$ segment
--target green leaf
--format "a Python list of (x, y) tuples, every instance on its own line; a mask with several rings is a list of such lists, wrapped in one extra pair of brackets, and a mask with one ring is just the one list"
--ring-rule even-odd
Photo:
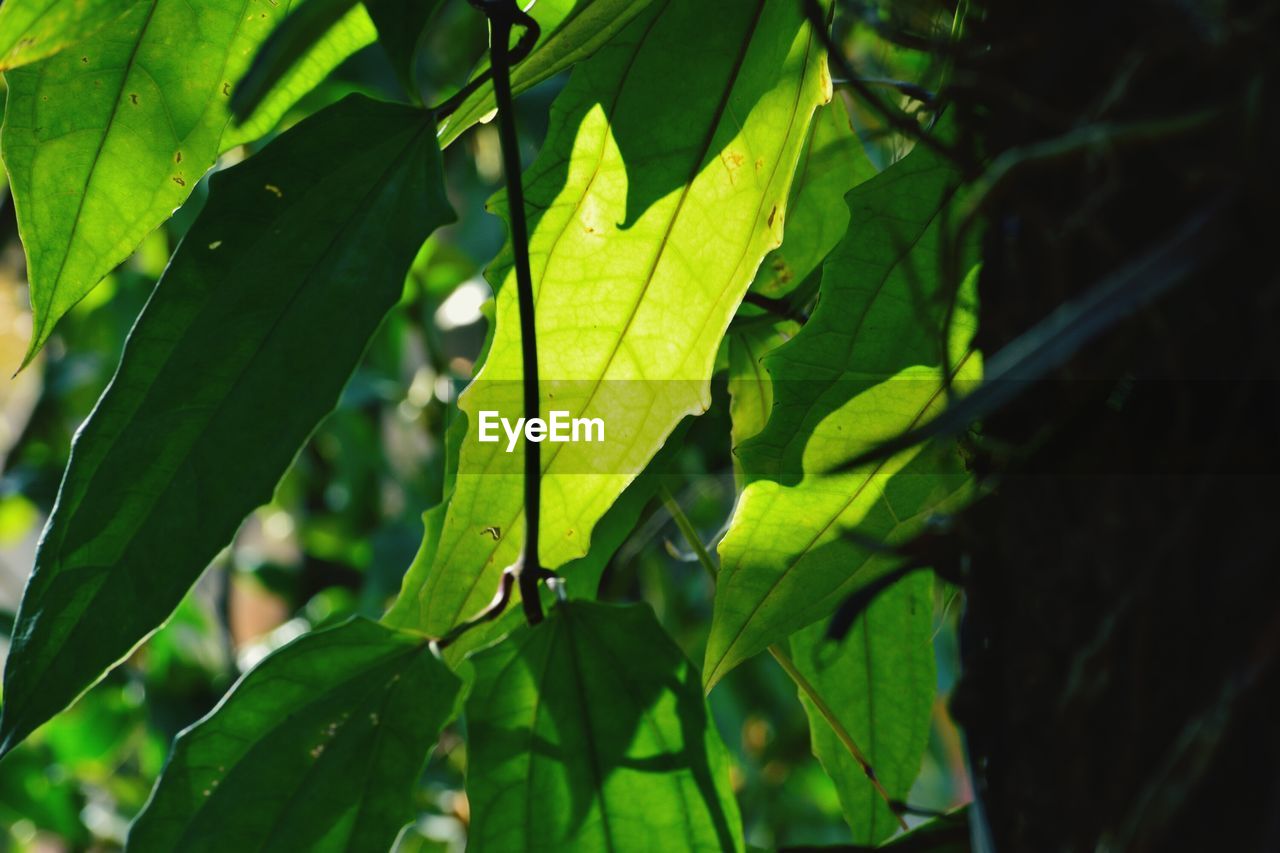
[(92, 34), (121, 16), (144, 0), (6, 0), (0, 8), (0, 71), (7, 71), (48, 57)]
[(883, 845), (884, 849), (900, 851), (904, 853), (969, 853), (973, 849), (971, 844), (969, 815), (970, 805), (965, 805), (932, 819), (888, 843)]
[[(927, 747), (936, 685), (935, 661), (932, 646), (932, 575), (917, 571), (879, 595), (839, 644), (825, 640), (825, 623), (818, 622), (797, 632), (790, 640), (793, 661), (870, 761), (877, 778), (892, 799), (904, 801), (918, 774)], [(897, 818), (868, 781), (861, 768), (802, 690), (800, 696), (809, 719), (813, 751), (835, 784), (844, 814), (857, 844), (876, 845), (897, 831)]]
[(351, 97), (299, 124), (252, 158), (214, 177), (207, 206), (180, 247), (129, 337), (117, 375), (79, 434), (23, 600), (5, 673), (4, 704), (0, 712), (0, 754), (66, 705), (164, 620), (249, 511), (269, 500), (275, 484), (320, 419), (331, 410), (383, 315), (397, 302), (414, 255), (429, 231), (451, 220), (429, 115), (409, 108)]
[[(589, 57), (606, 44), (655, 0), (540, 0), (528, 11), (542, 29), (539, 39), (532, 53), (511, 70), (512, 93), (518, 94)], [(469, 128), (493, 113), (496, 107), (491, 83), (485, 83), (465, 99), (441, 126), (441, 143), (444, 148)]]
[(251, 64), (235, 86), (230, 98), (230, 110), (238, 123), (257, 112), (269, 96), (316, 47), (324, 43), (329, 34), (341, 25), (356, 20), (368, 21), (368, 17), (359, 0), (309, 0), (303, 4), (291, 3), (293, 8), (257, 49)]
[(365, 0), (365, 5), (377, 29), (378, 38), (408, 94), (417, 102), (421, 97), (421, 88), (417, 82), (416, 69), (416, 56), (418, 45), (428, 22), (441, 6), (445, 0)]
[(776, 323), (750, 322), (731, 329), (726, 337), (728, 344), (728, 391), (730, 396), (731, 444), (735, 451), (733, 461), (736, 479), (742, 480), (741, 462), (736, 453), (737, 448), (764, 428), (773, 406), (773, 388), (764, 363), (768, 354), (794, 336), (801, 327), (798, 323), (788, 320)]
[[(736, 506), (730, 531), (719, 547), (722, 566), (705, 662), (708, 688), (743, 660), (833, 611), (841, 598), (892, 566), (893, 557), (870, 551), (844, 533), (851, 529), (879, 541), (900, 541), (918, 531), (929, 515), (963, 500), (970, 481), (953, 446), (913, 448), (886, 461), (830, 477), (822, 474), (857, 453), (937, 414), (947, 401), (943, 386), (943, 327), (949, 293), (938, 278), (943, 211), (960, 178), (928, 148), (922, 147), (849, 194), (850, 232), (824, 264), (821, 296), (813, 316), (796, 337), (765, 360), (773, 384), (774, 406), (765, 430), (738, 451), (749, 483)], [(970, 344), (975, 323), (970, 276), (951, 320), (948, 359), (955, 380), (964, 382), (977, 376), (980, 361)]]
[(843, 98), (837, 97), (817, 112), (798, 167), (788, 206), (788, 221), (783, 245), (768, 253), (750, 289), (767, 296), (778, 298), (787, 295), (813, 273), (846, 233), (850, 212), (844, 198), (847, 192), (878, 173), (852, 130)]
[(129, 831), (128, 849), (143, 850), (221, 851), (239, 848), (284, 851), (389, 850), (400, 828), (414, 816), (410, 795), (442, 727), (453, 716), (462, 683), (431, 652), (425, 639), (357, 618), (328, 630), (308, 634), (273, 653), (244, 676), (210, 714), (180, 735), (149, 801)]
[(618, 606), (572, 601), (556, 605), (542, 625), (518, 629), (502, 643), (472, 657), (477, 677), (465, 710), (469, 736), (467, 792), (472, 809), (469, 850), (611, 850), (738, 850), (743, 846), (739, 814), (729, 783), (727, 754), (712, 723), (693, 667), (644, 605)]
[(24, 364), (41, 348), (57, 321), (182, 204), (221, 151), (267, 132), (299, 95), (309, 89), (354, 49), (373, 40), (373, 28), (362, 8), (343, 37), (319, 46), (246, 126), (230, 132), (227, 100), (258, 44), (288, 9), (291, 3), (251, 0), (246, 4), (228, 4), (219, 0), (151, 0), (141, 3), (72, 50), (6, 74), (8, 96), (0, 148), (11, 182), (19, 228), (27, 255), (34, 323), (33, 336)]
[[(641, 475), (633, 481), (596, 524), (588, 554), (562, 566), (557, 573), (564, 579), (566, 595), (579, 598), (594, 598), (607, 565), (635, 528), (645, 508), (667, 476), (679, 448), (683, 427), (678, 427), (671, 441), (664, 447)], [(522, 608), (509, 606), (506, 612), (492, 622), (472, 629), (446, 648), (444, 656), (451, 665), (459, 663), (465, 655), (506, 635), (525, 621)], [(424, 543), (405, 577), (405, 588), (416, 588), (429, 571), (431, 559), (447, 507), (447, 501), (424, 513)], [(422, 603), (416, 596), (401, 595), (383, 619), (385, 623), (397, 627), (411, 627), (423, 622)], [(544, 588), (544, 604), (551, 604), (553, 594)]]
[[(830, 94), (824, 55), (795, 4), (758, 1), (721, 7), (691, 0), (658, 3), (577, 70), (554, 105), (543, 152), (525, 175), (544, 408), (606, 421), (605, 442), (547, 444), (543, 451), (542, 564), (553, 568), (587, 554), (593, 525), (651, 459), (683, 417), (704, 411), (710, 403), (709, 381), (720, 341), (764, 253), (778, 244), (791, 179), (813, 111)], [(477, 413), (488, 408), (513, 416), (519, 410), (521, 365), (517, 303), (506, 254), (489, 274), (499, 286), (494, 342), (482, 370), (459, 402), (471, 425), (460, 451), (457, 483), (423, 582), (401, 592), (418, 600), (422, 631), (439, 636), (491, 598), (503, 568), (514, 562), (523, 541), (520, 454), (478, 439)], [(491, 526), (504, 531), (498, 542), (480, 533)], [(681, 98), (669, 97), (678, 74)]]

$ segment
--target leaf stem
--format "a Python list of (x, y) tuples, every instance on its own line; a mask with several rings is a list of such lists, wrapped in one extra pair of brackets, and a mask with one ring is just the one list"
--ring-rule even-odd
[(883, 798), (903, 830), (909, 829), (907, 824), (877, 777), (869, 760), (861, 750), (847, 730), (821, 695), (795, 665), (792, 659), (780, 645), (775, 643), (769, 647), (769, 651), (782, 668), (820, 713), (834, 733), (861, 768), (879, 795)]
[[(879, 795), (883, 798), (903, 830), (908, 828), (903, 818), (876, 775), (870, 761), (820, 694), (797, 667), (779, 643), (769, 645), (769, 651), (798, 688), (806, 695), (853, 758), (859, 765)], [(668, 489), (662, 485), (659, 492), (662, 501), (695, 555), (714, 581), (718, 575), (718, 569), (690, 521)]]
[[(519, 141), (515, 121), (510, 75), (512, 60), (510, 41), (513, 26), (518, 24), (527, 30), (521, 45), (537, 37), (537, 24), (511, 0), (471, 0), (488, 17), (491, 31), (490, 51), (493, 83), (507, 195), (519, 310), (522, 363), (523, 414), (527, 421), (539, 417), (540, 409), (534, 296), (528, 250), (529, 239), (521, 175)], [(526, 440), (524, 446), (525, 539), (523, 553), (515, 571), (526, 619), (530, 625), (542, 622), (543, 616), (538, 586), (542, 571), (539, 555), (541, 464), (540, 443)]]
[(658, 489), (661, 499), (681, 533), (697, 558), (699, 563), (705, 568), (713, 582), (717, 579), (718, 569), (689, 520), (670, 491), (663, 485)]

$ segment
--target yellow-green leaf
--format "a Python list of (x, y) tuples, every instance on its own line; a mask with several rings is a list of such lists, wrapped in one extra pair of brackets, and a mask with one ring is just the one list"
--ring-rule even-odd
[(6, 0), (0, 7), (0, 71), (5, 71), (43, 59), (88, 36), (124, 14), (143, 0)]
[[(917, 531), (928, 515), (962, 499), (970, 483), (954, 447), (913, 448), (885, 461), (833, 476), (824, 474), (853, 455), (935, 415), (945, 405), (944, 362), (958, 381), (976, 378), (980, 360), (970, 345), (975, 323), (970, 279), (951, 313), (948, 308), (951, 292), (938, 277), (944, 211), (960, 177), (928, 147), (923, 146), (849, 194), (850, 232), (824, 263), (821, 295), (814, 315), (797, 336), (766, 359), (775, 402), (765, 430), (738, 450), (748, 482), (736, 506), (729, 533), (719, 546), (722, 565), (704, 668), (709, 688), (736, 664), (832, 612), (842, 597), (893, 565), (893, 556), (869, 550), (845, 533), (852, 529), (873, 540), (899, 541)], [(949, 315), (952, 323), (947, 335), (942, 330)]]
[[(792, 177), (815, 108), (830, 96), (824, 53), (796, 4), (761, 1), (716, 6), (695, 0), (658, 1), (596, 55), (578, 67), (553, 108), (547, 142), (526, 177), (544, 414), (553, 409), (605, 420), (606, 442), (544, 444), (541, 561), (551, 568), (587, 554), (592, 527), (659, 449), (682, 417), (704, 411), (710, 401), (709, 382), (720, 341), (764, 254), (779, 243)], [(459, 404), (471, 423), (460, 452), (456, 485), (433, 553), (408, 576), (402, 595), (417, 598), (397, 609), (421, 614), (417, 628), (440, 635), (492, 597), (502, 568), (514, 561), (524, 536), (519, 451), (507, 453), (503, 444), (478, 442), (477, 413), (483, 409), (518, 412), (521, 361), (515, 288), (504, 258), (490, 273), (499, 286), (495, 337), (485, 366)], [(499, 541), (480, 533), (491, 526), (503, 530)]]
[(27, 255), (34, 325), (27, 361), (40, 349), (58, 320), (183, 203), (222, 150), (268, 131), (293, 101), (355, 49), (374, 40), (374, 29), (362, 7), (356, 10), (350, 27), (331, 35), (304, 59), (247, 125), (229, 132), (228, 97), (259, 44), (294, 3), (274, 0), (229, 3), (218, 0), (151, 0), (140, 3), (75, 46), (33, 65), (7, 72), (8, 97), (0, 145), (11, 183), (20, 232)]
[[(520, 93), (587, 58), (641, 13), (654, 0), (540, 0), (528, 11), (541, 27), (540, 37), (532, 53), (511, 70), (511, 83), (514, 94)], [(496, 109), (492, 84), (485, 83), (463, 100), (456, 110), (441, 123), (441, 146), (445, 146)], [(513, 41), (520, 37), (516, 31)]]
[(824, 259), (843, 237), (848, 226), (849, 210), (844, 198), (847, 192), (875, 175), (876, 170), (852, 130), (843, 98), (836, 97), (817, 113), (798, 167), (788, 208), (788, 219), (784, 244), (766, 255), (751, 290), (777, 299), (791, 292), (819, 267)]

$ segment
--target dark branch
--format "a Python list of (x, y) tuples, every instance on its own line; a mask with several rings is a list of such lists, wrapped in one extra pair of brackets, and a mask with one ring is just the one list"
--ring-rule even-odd
[[(539, 417), (540, 411), (534, 296), (528, 251), (528, 230), (522, 184), (518, 136), (515, 121), (510, 75), (511, 65), (532, 47), (539, 34), (538, 24), (511, 0), (470, 0), (489, 18), (491, 33), (490, 49), (492, 74), (507, 194), (519, 309), (522, 360), (523, 414), (529, 420)], [(543, 616), (538, 588), (541, 571), (539, 548), (541, 465), (540, 443), (526, 440), (524, 450), (525, 543), (522, 557), (516, 566), (515, 572), (527, 621), (531, 624), (541, 623)], [(521, 26), (526, 30), (515, 56), (509, 48), (513, 26)]]
[(884, 103), (867, 82), (853, 70), (843, 52), (831, 36), (825, 14), (817, 0), (800, 0), (811, 25), (827, 52), (829, 61), (834, 64), (840, 75), (854, 91), (894, 129), (930, 148), (949, 161), (959, 164), (964, 164), (958, 154), (931, 135), (922, 131), (917, 121), (911, 116)]

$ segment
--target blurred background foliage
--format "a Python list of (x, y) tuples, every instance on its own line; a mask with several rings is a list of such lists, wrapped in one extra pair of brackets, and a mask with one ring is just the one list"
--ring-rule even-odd
[[(481, 272), (503, 243), (502, 224), (483, 207), (502, 179), (496, 129), (481, 124), (444, 152), (448, 187), (460, 220), (425, 243), (405, 284), (403, 298), (378, 332), (340, 402), (298, 457), (270, 504), (255, 512), (166, 624), (68, 711), (47, 724), (0, 766), (0, 850), (77, 850), (118, 848), (163, 764), (174, 735), (211, 709), (236, 678), (273, 649), (307, 631), (357, 613), (377, 619), (393, 596), (422, 539), (421, 513), (441, 500), (444, 436), (456, 392), (469, 377), (484, 340), (490, 290)], [(111, 378), (132, 322), (207, 195), (204, 181), (188, 203), (66, 317), (32, 367), (0, 383), (0, 660), (42, 528), (51, 510), (74, 434)], [(759, 657), (736, 670), (710, 698), (716, 721), (734, 757), (733, 783), (745, 817), (748, 843), (761, 847), (848, 842), (833, 784), (810, 753), (807, 723), (793, 686), (770, 657)], [(600, 592), (605, 600), (645, 600), (694, 660), (701, 660), (711, 605), (711, 585), (657, 499), (607, 568)], [(949, 26), (950, 16), (928, 2), (844, 4), (835, 31), (856, 66), (870, 77), (935, 89), (945, 69), (928, 53), (893, 44), (880, 34), (906, 24), (919, 33)], [(705, 541), (713, 542), (731, 511), (734, 493), (726, 392), (720, 383), (712, 410), (692, 424), (681, 449), (672, 491)], [(936, 610), (939, 689), (929, 756), (909, 801), (929, 809), (949, 808), (968, 801), (959, 737), (945, 709), (958, 664), (950, 594), (942, 590)], [(417, 789), (418, 818), (397, 843), (405, 851), (462, 849), (466, 838), (465, 747), (456, 730), (447, 730)], [(483, 18), (463, 2), (444, 3), (419, 42), (418, 71), (436, 102), (465, 83), (485, 52)], [(0, 366), (8, 373), (19, 364), (31, 332), (23, 256), (6, 184), (0, 191)], [(286, 126), (356, 90), (388, 100), (406, 99), (388, 60), (376, 43), (352, 57), (292, 111)], [(881, 169), (907, 153), (908, 143), (879, 124), (876, 114), (848, 96), (835, 81), (872, 162)], [(536, 153), (561, 76), (520, 97), (517, 107), (526, 163)], [(241, 147), (222, 157), (219, 169), (253, 153)], [(883, 91), (907, 107), (911, 99), (889, 85)]]

